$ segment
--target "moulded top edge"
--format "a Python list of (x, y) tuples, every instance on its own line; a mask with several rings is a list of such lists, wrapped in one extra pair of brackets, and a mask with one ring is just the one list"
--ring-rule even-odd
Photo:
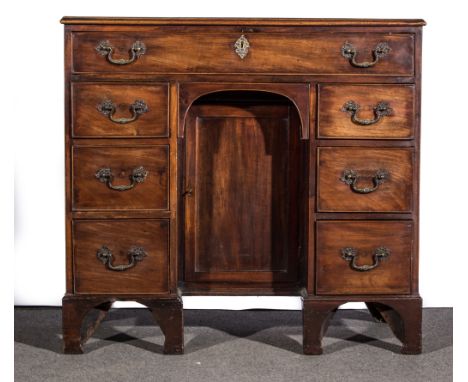
[(85, 17), (65, 16), (59, 21), (63, 24), (72, 25), (170, 25), (199, 26), (294, 26), (376, 26), (413, 27), (426, 25), (425, 21), (421, 19), (315, 19), (293, 18), (165, 18), (135, 17)]

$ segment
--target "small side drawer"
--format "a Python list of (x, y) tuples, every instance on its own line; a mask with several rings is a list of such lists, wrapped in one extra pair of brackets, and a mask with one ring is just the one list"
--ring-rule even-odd
[(318, 125), (318, 138), (367, 139), (412, 139), (414, 134), (414, 114), (415, 90), (414, 85), (319, 85)]
[(411, 263), (413, 236), (413, 224), (409, 221), (318, 221), (317, 226), (316, 279), (316, 290), (319, 295), (377, 294), (410, 294)]
[(72, 96), (72, 132), (74, 137), (117, 137), (121, 138), (130, 137), (169, 137), (168, 124), (168, 84), (145, 85), (141, 84), (105, 84), (73, 83), (71, 88)]
[(109, 293), (113, 294), (120, 293), (167, 293), (169, 289), (168, 280), (169, 252), (169, 220), (153, 220), (139, 219), (137, 220), (116, 220), (112, 221), (100, 220), (81, 220), (73, 222), (73, 256), (75, 293)]
[(143, 209), (168, 210), (169, 145), (161, 145), (145, 146), (79, 146), (73, 148), (73, 210), (128, 210)]
[(370, 148), (354, 147), (348, 148), (323, 147), (318, 149), (318, 191), (317, 208), (318, 212), (411, 212), (413, 205), (413, 174), (414, 152), (413, 148)]

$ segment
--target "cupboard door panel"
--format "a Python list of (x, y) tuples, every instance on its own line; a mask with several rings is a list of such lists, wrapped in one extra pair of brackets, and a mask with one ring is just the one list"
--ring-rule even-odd
[(192, 106), (186, 130), (186, 206), (186, 281), (218, 281), (273, 282), (277, 280), (290, 280), (296, 275), (297, 236), (294, 218), (297, 204), (296, 187), (293, 182), (298, 161), (290, 150), (298, 141), (297, 113), (291, 118), (291, 107), (282, 105), (262, 106), (210, 106)]

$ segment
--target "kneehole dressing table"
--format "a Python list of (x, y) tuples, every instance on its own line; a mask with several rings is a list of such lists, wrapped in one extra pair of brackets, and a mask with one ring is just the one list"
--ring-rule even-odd
[[(182, 295), (274, 295), (303, 297), (303, 349), (305, 354), (322, 354), (321, 342), (331, 316), (341, 304), (364, 301), (373, 317), (387, 323), (402, 343), (402, 353), (420, 353), (422, 303), (418, 290), (418, 244), (421, 53), (423, 20), (151, 18), (87, 18), (65, 17), (65, 81), (67, 290), (63, 300), (63, 337), (65, 353), (83, 353), (83, 345), (116, 300), (136, 301), (148, 307), (165, 336), (164, 353), (184, 353)], [(90, 328), (82, 328), (84, 317), (94, 308), (100, 312)]]

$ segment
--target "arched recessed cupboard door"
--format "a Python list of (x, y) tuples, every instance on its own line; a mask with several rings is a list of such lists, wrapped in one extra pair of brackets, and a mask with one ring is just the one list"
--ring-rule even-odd
[(189, 109), (185, 122), (184, 152), (185, 156), (183, 191), (185, 214), (184, 280), (194, 286), (197, 282), (212, 290), (224, 290), (223, 283), (230, 282), (229, 287), (234, 289), (248, 285), (267, 288), (282, 287), (297, 287), (299, 282), (299, 260), (301, 253), (300, 231), (305, 228), (301, 218), (306, 196), (300, 186), (307, 163), (307, 142), (300, 139), (301, 123), (296, 107), (286, 97), (258, 91), (234, 91), (208, 94), (196, 100)]

